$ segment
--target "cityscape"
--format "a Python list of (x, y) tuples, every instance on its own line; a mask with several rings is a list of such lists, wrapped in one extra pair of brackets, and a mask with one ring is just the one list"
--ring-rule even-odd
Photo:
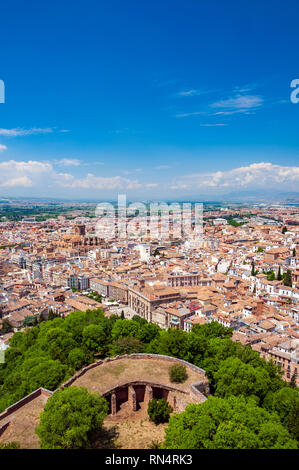
[[(299, 209), (297, 204), (203, 205), (203, 226), (201, 236), (195, 228), (186, 235), (174, 237), (172, 232), (163, 232), (163, 220), (173, 216), (170, 203), (166, 215), (165, 204), (158, 217), (156, 234), (131, 230), (129, 236), (119, 238), (116, 230), (113, 238), (100, 238), (97, 233), (98, 219), (89, 205), (55, 203), (56, 216), (52, 215), (53, 204), (44, 201), (41, 206), (31, 201), (20, 203), (3, 201), (0, 229), (1, 305), (1, 330), (0, 345), (2, 352), (6, 352), (16, 332), (22, 332), (54, 318), (68, 318), (74, 311), (83, 313), (99, 309), (108, 318), (118, 318), (122, 321), (139, 318), (158, 326), (160, 330), (180, 330), (189, 334), (195, 326), (217, 323), (232, 331), (231, 340), (250, 348), (267, 361), (271, 361), (280, 368), (284, 380), (295, 387), (299, 385), (299, 253)], [(38, 444), (38, 438), (34, 431), (36, 420), (43, 407), (40, 397), (33, 389), (31, 408), (36, 400), (35, 419), (24, 419), (23, 413), (3, 414), (2, 422), (4, 426), (10, 424), (0, 438), (3, 443), (15, 439), (24, 445), (35, 448)], [(108, 425), (120, 419), (119, 443), (123, 445), (145, 445), (126, 437), (131, 432), (121, 426), (126, 419), (134, 419), (126, 398), (120, 410), (116, 406)], [(146, 350), (145, 345), (136, 339), (136, 344), (118, 344), (120, 354)], [(138, 214), (134, 217), (128, 216), (126, 221), (138, 228), (148, 216)], [(143, 418), (145, 395), (139, 396), (140, 406), (137, 422)], [(0, 403), (12, 405), (11, 393), (4, 393)], [(183, 409), (185, 401), (176, 395), (176, 409)], [(18, 390), (12, 397), (22, 398), (23, 389)], [(22, 210), (27, 211), (28, 216), (18, 219)], [(59, 384), (59, 376), (54, 379)]]

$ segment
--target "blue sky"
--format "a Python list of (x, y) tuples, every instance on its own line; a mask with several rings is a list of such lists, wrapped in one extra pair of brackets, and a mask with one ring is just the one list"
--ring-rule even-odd
[(217, 198), (235, 191), (275, 189), (298, 192), (299, 172), (298, 162), (299, 148), (299, 106), (290, 102), (291, 80), (299, 78), (298, 59), (298, 18), (299, 6), (297, 0), (245, 1), (166, 0), (58, 1), (12, 1), (1, 5), (0, 52), (0, 78), (5, 82), (5, 103), (0, 105), (0, 196), (27, 196), (112, 199), (122, 192), (133, 198), (183, 198), (194, 197)]

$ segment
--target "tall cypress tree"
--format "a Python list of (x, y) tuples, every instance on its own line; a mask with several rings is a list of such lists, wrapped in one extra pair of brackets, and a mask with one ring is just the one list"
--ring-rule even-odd
[(291, 388), (296, 388), (296, 378), (295, 374), (293, 374), (290, 381), (290, 384), (289, 384)]
[(290, 287), (292, 287), (292, 273), (290, 269), (288, 269), (285, 275), (284, 281), (284, 285)]

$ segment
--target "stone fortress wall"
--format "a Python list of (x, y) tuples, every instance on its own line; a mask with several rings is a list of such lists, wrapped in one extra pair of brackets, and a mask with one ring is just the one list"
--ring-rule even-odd
[[(142, 403), (145, 407), (152, 398), (164, 398), (170, 403), (174, 410), (179, 412), (183, 411), (188, 403), (199, 403), (205, 401), (209, 393), (209, 383), (204, 370), (194, 365), (182, 360), (167, 356), (151, 354), (138, 353), (129, 355), (118, 356), (98, 361), (85, 367), (73, 375), (70, 379), (60, 386), (57, 390), (61, 390), (71, 385), (86, 386), (79, 381), (86, 380), (87, 387), (90, 392), (98, 392), (108, 400), (110, 411), (110, 416), (116, 416), (123, 403), (127, 402), (131, 411), (137, 411)], [(39, 416), (47, 399), (55, 392), (39, 388), (9, 407), (0, 414), (0, 438), (10, 425), (18, 426), (22, 433), (22, 410), (29, 406), (35, 408), (34, 418), (39, 420)], [(174, 384), (169, 382), (168, 371), (171, 364), (184, 364), (191, 378), (184, 384)], [(110, 365), (119, 367), (123, 363), (130, 364), (130, 370), (125, 370), (117, 377), (112, 375), (111, 387), (107, 387), (102, 379), (106, 375), (110, 375)], [(145, 370), (150, 365), (152, 370), (150, 374)], [(159, 373), (163, 367), (163, 374)], [(136, 362), (136, 368), (132, 361)], [(91, 377), (90, 374), (98, 374)], [(134, 376), (134, 369), (137, 371)]]
[(62, 389), (76, 383), (77, 381), (91, 370), (100, 367), (105, 364), (110, 363), (120, 362), (125, 359), (142, 360), (151, 360), (153, 364), (163, 361), (172, 364), (181, 364), (185, 366), (187, 370), (193, 371), (197, 375), (199, 380), (192, 383), (187, 387), (177, 386), (164, 381), (159, 382), (159, 372), (155, 381), (151, 380), (145, 380), (145, 377), (140, 377), (140, 380), (126, 381), (121, 381), (108, 389), (101, 390), (101, 395), (108, 399), (110, 407), (110, 412), (113, 416), (118, 412), (122, 403), (129, 402), (132, 411), (136, 411), (140, 402), (144, 402), (146, 406), (152, 398), (165, 398), (171, 405), (175, 411), (183, 411), (187, 402), (192, 402), (199, 403), (205, 401), (209, 393), (209, 383), (204, 370), (186, 361), (168, 356), (154, 354), (140, 353), (118, 356), (98, 361), (82, 369), (60, 387)]

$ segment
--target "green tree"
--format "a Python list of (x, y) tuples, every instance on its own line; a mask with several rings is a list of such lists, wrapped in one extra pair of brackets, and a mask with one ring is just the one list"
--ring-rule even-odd
[(82, 341), (82, 335), (84, 327), (88, 325), (87, 315), (85, 312), (75, 311), (70, 314), (64, 319), (64, 324), (63, 326), (65, 330), (71, 333), (74, 339), (77, 343), (81, 343)]
[(45, 321), (45, 319), (43, 313), (40, 313), (38, 320), (39, 323)]
[(100, 303), (102, 302), (102, 297), (99, 293), (95, 292), (90, 292), (90, 293), (85, 296), (89, 298), (90, 298)]
[(275, 279), (275, 275), (274, 271), (269, 271), (267, 274), (267, 280), (270, 281), (274, 281)]
[(223, 338), (221, 339), (229, 338), (232, 336), (233, 332), (233, 328), (229, 328), (225, 327), (218, 322), (217, 321), (213, 321), (209, 323), (205, 323), (204, 325), (195, 325), (192, 329), (192, 333), (194, 333), (203, 337), (208, 338)]
[(112, 328), (111, 334), (112, 340), (116, 340), (127, 336), (131, 336), (136, 337), (138, 333), (139, 327), (138, 323), (132, 320), (123, 319), (120, 319), (116, 320)]
[(50, 308), (48, 312), (48, 320), (52, 320), (57, 317), (57, 314), (53, 312), (54, 311)]
[(142, 325), (146, 325), (148, 323), (147, 320), (139, 315), (137, 315), (135, 314), (132, 318), (132, 320), (138, 323), (142, 326)]
[(289, 269), (288, 269), (285, 274), (284, 281), (283, 283), (285, 286), (292, 287), (292, 271)]
[(23, 364), (22, 371), (22, 379), (27, 385), (27, 394), (35, 390), (40, 387), (43, 387), (50, 390), (55, 390), (60, 383), (66, 378), (67, 370), (67, 366), (62, 364), (59, 361), (48, 359), (43, 358), (38, 356), (35, 358), (26, 359)]
[(279, 267), (277, 276), (277, 280), (280, 281), (282, 280), (281, 269), (279, 265)]
[(160, 335), (150, 342), (147, 348), (147, 352), (152, 353), (167, 355), (179, 358), (183, 360), (185, 355), (186, 349), (186, 342), (189, 334), (180, 329), (172, 329), (172, 328), (166, 331), (164, 330), (160, 332)]
[(183, 413), (175, 414), (170, 418), (168, 427), (166, 430), (165, 447), (169, 449), (289, 449), (297, 449), (297, 445), (280, 422), (278, 416), (270, 413), (257, 406), (254, 400), (247, 400), (243, 397), (230, 397), (226, 399), (211, 397), (203, 403), (188, 405)]
[(284, 226), (282, 229), (282, 234), (285, 234), (288, 230), (286, 229), (288, 228)]
[(158, 326), (153, 323), (150, 323), (146, 322), (146, 323), (140, 326), (137, 332), (136, 336), (141, 342), (145, 343), (149, 343), (154, 339), (158, 337), (161, 330)]
[(13, 332), (13, 327), (7, 318), (4, 318), (2, 324), (1, 332), (2, 334), (6, 334), (12, 332)]
[(292, 256), (295, 257), (296, 257), (296, 250), (297, 249), (293, 248)]
[(291, 436), (293, 436), (299, 443), (299, 403), (297, 399), (293, 404), (289, 417), (288, 422), (288, 429)]
[(44, 350), (49, 351), (51, 358), (55, 360), (59, 360), (64, 363), (66, 362), (69, 353), (76, 345), (76, 344), (71, 334), (63, 329), (64, 328), (52, 328), (48, 330), (40, 344)]
[(125, 354), (140, 353), (144, 351), (145, 346), (138, 338), (134, 338), (134, 337), (129, 336), (127, 337), (119, 338), (118, 340), (114, 341), (110, 347), (109, 351), (111, 356), (123, 355)]
[(270, 383), (270, 379), (265, 369), (261, 367), (255, 367), (250, 364), (246, 364), (236, 357), (230, 357), (223, 361), (214, 376), (216, 384), (215, 396), (227, 397), (231, 395), (255, 396), (262, 402), (269, 389)]
[(254, 277), (258, 274), (258, 270), (255, 269), (255, 264), (253, 261), (251, 265), (252, 266), (251, 269), (251, 276), (255, 276)]
[(164, 398), (158, 399), (154, 398), (149, 402), (148, 407), (148, 413), (150, 420), (154, 422), (156, 425), (162, 423), (168, 422), (171, 413), (172, 413), (173, 409)]
[(100, 352), (104, 354), (107, 344), (107, 337), (104, 328), (100, 325), (94, 325), (90, 324), (92, 325), (86, 326), (83, 330), (83, 343), (88, 351), (94, 352)]
[(23, 325), (21, 326), (25, 327), (30, 326), (35, 326), (38, 322), (37, 317), (35, 316), (26, 316), (23, 321)]
[(39, 426), (36, 428), (36, 432), (40, 439), (40, 445), (42, 449), (78, 449), (91, 448), (93, 443), (102, 427), (103, 421), (108, 412), (108, 402), (98, 394), (90, 394), (85, 387), (71, 387), (55, 392), (48, 400), (41, 415)]
[(200, 366), (201, 363), (206, 353), (207, 348), (209, 340), (207, 336), (199, 332), (202, 330), (198, 330), (194, 327), (191, 332), (188, 334), (185, 346), (184, 360), (195, 364), (196, 365)]
[(294, 389), (296, 389), (297, 385), (296, 379), (296, 375), (294, 374), (293, 374), (290, 381), (290, 387)]
[(81, 348), (75, 348), (70, 351), (68, 356), (67, 363), (71, 365), (74, 369), (80, 369), (87, 361), (88, 356), (85, 351)]
[(278, 414), (283, 425), (288, 429), (290, 433), (294, 438), (299, 439), (299, 389), (293, 389), (290, 387), (284, 387), (274, 393), (268, 393), (265, 399), (263, 407), (269, 411), (274, 412)]

